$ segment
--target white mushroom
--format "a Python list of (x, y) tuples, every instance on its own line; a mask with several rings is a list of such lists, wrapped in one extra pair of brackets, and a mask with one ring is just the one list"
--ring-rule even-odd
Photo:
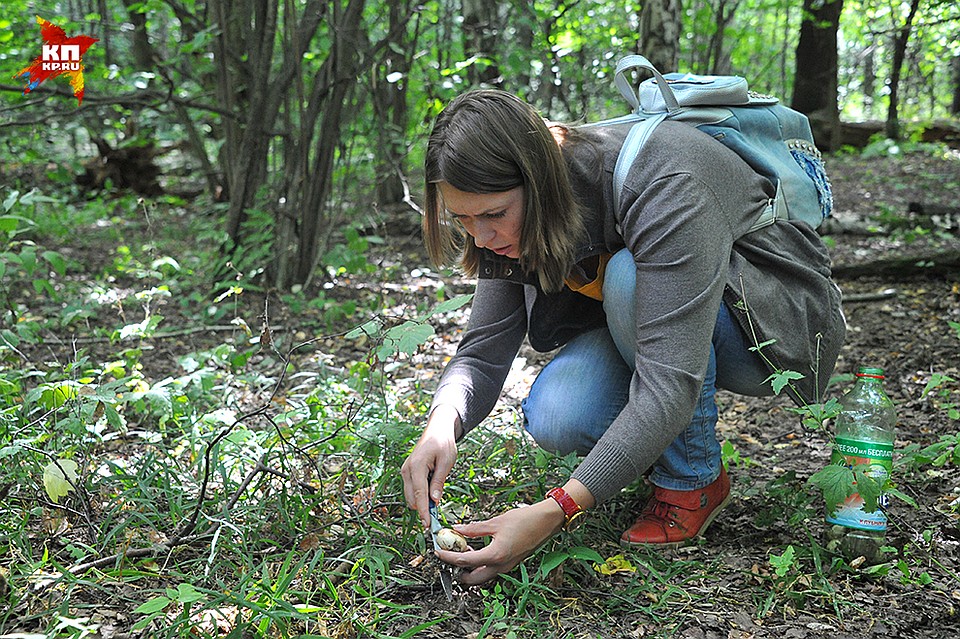
[(436, 533), (436, 540), (441, 549), (459, 552), (465, 552), (469, 547), (466, 538), (458, 532), (449, 528), (443, 528)]

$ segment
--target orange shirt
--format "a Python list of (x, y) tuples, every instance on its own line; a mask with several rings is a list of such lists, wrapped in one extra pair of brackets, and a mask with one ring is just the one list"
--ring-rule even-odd
[(565, 278), (565, 284), (573, 291), (599, 301), (603, 300), (602, 291), (605, 268), (612, 254), (602, 253), (581, 261), (572, 273)]

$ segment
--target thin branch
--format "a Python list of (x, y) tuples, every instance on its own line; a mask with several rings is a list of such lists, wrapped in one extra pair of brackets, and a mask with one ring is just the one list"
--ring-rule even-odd
[(121, 552), (70, 567), (67, 572), (74, 575), (82, 574), (88, 570), (106, 568), (114, 565), (119, 561), (124, 560), (156, 557), (171, 552), (175, 547), (186, 546), (206, 537), (206, 534), (182, 537), (172, 542), (164, 544), (156, 544), (150, 547), (128, 549)]
[[(85, 93), (83, 103), (78, 109), (73, 109), (70, 113), (77, 113), (92, 109), (97, 105), (117, 105), (125, 107), (145, 107), (158, 109), (169, 102), (189, 108), (214, 113), (227, 118), (236, 120), (242, 117), (225, 108), (191, 99), (180, 98), (174, 93), (151, 90), (144, 90), (117, 95)], [(22, 106), (37, 106), (52, 97), (74, 98), (72, 92), (59, 86), (46, 84), (31, 90), (30, 94), (38, 94), (38, 99), (27, 102)], [(0, 83), (0, 91), (22, 93), (23, 86)], [(0, 128), (20, 125), (19, 121), (0, 123)], [(3, 109), (9, 111), (22, 105), (16, 105)]]
[(855, 294), (844, 294), (842, 297), (842, 303), (856, 303), (882, 301), (897, 297), (899, 293), (896, 289), (890, 288), (878, 292)]

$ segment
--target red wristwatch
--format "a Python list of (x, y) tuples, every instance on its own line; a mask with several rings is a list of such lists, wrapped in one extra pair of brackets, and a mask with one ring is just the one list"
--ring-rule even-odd
[(582, 522), (584, 511), (580, 505), (561, 487), (556, 487), (547, 492), (547, 497), (554, 499), (560, 506), (564, 514), (565, 519), (563, 530), (570, 531), (578, 527)]

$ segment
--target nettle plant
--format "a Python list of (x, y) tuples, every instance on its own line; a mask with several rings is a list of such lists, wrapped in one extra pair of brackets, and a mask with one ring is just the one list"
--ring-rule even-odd
[(455, 297), (438, 304), (417, 318), (394, 323), (384, 318), (376, 317), (347, 333), (346, 338), (351, 339), (366, 337), (375, 341), (376, 346), (372, 350), (374, 357), (381, 362), (387, 361), (401, 354), (410, 355), (435, 335), (435, 329), (428, 321), (433, 317), (440, 314), (454, 311), (469, 303), (473, 296), (469, 294)]
[[(881, 482), (870, 475), (869, 465), (865, 463), (851, 466), (844, 463), (830, 463), (809, 477), (807, 483), (821, 494), (825, 504), (825, 512), (832, 512), (850, 496), (858, 493), (863, 499), (863, 511), (869, 513), (875, 512), (881, 506), (880, 502), (881, 494), (896, 498), (916, 508), (918, 504), (909, 496), (897, 489), (896, 485), (889, 476)], [(790, 407), (786, 410), (799, 416), (803, 426), (810, 430), (820, 430), (830, 421), (836, 418), (842, 410), (842, 403), (836, 398), (830, 398), (823, 401)], [(804, 376), (798, 373), (788, 371), (775, 373), (768, 379), (773, 385), (775, 394), (779, 395), (785, 387)], [(831, 378), (828, 388), (844, 380), (849, 380), (849, 374)]]

